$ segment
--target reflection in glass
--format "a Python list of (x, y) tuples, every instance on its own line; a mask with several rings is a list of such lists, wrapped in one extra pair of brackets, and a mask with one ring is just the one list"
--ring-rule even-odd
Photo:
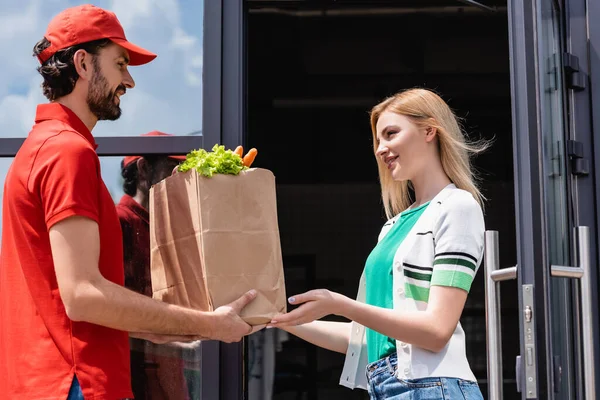
[(281, 351), (283, 343), (289, 339), (289, 334), (283, 330), (277, 329), (264, 329), (251, 335), (247, 338), (248, 348), (247, 362), (248, 378), (248, 400), (268, 400), (273, 399), (276, 370), (276, 359), (277, 353)]
[[(181, 160), (164, 155), (147, 155), (138, 157), (101, 157), (101, 165), (103, 178), (117, 204), (117, 209), (123, 234), (125, 277), (125, 286), (143, 295), (152, 297), (152, 289), (150, 271), (150, 233), (148, 203), (150, 187), (168, 177)], [(134, 395), (136, 399), (197, 399), (200, 395), (200, 342), (184, 343), (174, 343), (159, 345), (143, 340), (131, 339), (131, 370)]]

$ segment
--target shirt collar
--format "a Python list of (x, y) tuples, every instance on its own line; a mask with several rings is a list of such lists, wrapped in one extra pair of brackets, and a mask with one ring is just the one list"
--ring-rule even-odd
[(48, 103), (46, 104), (40, 104), (37, 106), (35, 122), (36, 124), (48, 120), (57, 120), (66, 123), (87, 140), (88, 140), (96, 150), (98, 146), (95, 141), (95, 140), (90, 131), (87, 127), (75, 113), (67, 107), (58, 103)]
[(119, 204), (128, 208), (134, 213), (147, 223), (149, 223), (149, 212), (132, 197), (126, 194), (120, 200)]

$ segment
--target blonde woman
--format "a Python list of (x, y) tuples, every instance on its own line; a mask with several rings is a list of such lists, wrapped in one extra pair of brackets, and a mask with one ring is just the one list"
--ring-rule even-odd
[[(470, 153), (482, 151), (486, 143), (470, 144), (465, 141), (456, 117), (446, 103), (435, 93), (422, 89), (411, 89), (386, 99), (371, 110), (371, 124), (385, 210), (389, 220), (384, 225), (377, 244), (367, 259), (356, 301), (324, 289), (314, 290), (291, 297), (288, 302), (299, 307), (288, 313), (277, 316), (270, 323), (318, 346), (347, 354), (340, 384), (352, 388), (368, 389), (371, 399), (484, 399), (466, 358), (464, 332), (459, 321), (471, 285), (483, 255), (484, 223), (482, 209), (482, 196), (475, 183), (469, 160)], [(316, 320), (331, 314), (347, 317), (352, 323), (321, 321)]]

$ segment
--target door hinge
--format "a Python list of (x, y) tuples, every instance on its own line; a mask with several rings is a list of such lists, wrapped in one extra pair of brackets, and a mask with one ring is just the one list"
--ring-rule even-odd
[(580, 91), (586, 88), (587, 75), (583, 72), (580, 71), (579, 62), (579, 58), (573, 54), (565, 52), (563, 55), (563, 67), (565, 75), (565, 79), (566, 83), (568, 89), (572, 89), (576, 91)]
[(571, 174), (578, 176), (585, 176), (589, 175), (589, 160), (584, 157), (584, 146), (581, 142), (574, 140), (567, 140), (567, 154), (571, 162)]

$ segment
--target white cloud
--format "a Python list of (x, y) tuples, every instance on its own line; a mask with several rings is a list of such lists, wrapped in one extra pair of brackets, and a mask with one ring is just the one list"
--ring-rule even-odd
[(36, 23), (39, 22), (41, 14), (39, 0), (35, 0), (26, 5), (25, 10), (19, 11), (10, 11), (5, 9), (5, 13), (0, 16), (0, 36), (4, 42), (4, 40), (12, 40), (20, 36), (29, 34), (36, 31)]
[(159, 16), (167, 21), (170, 26), (179, 26), (181, 22), (181, 14), (179, 4), (177, 0), (134, 0), (136, 1), (110, 0), (108, 8), (115, 12), (122, 24), (127, 29), (133, 29), (144, 24), (146, 20), (154, 17)]
[(119, 0), (112, 0), (109, 4), (108, 8), (115, 12), (119, 20), (124, 27), (131, 29), (135, 23), (148, 17), (152, 14), (151, 6), (153, 2), (149, 0), (125, 1)]
[[(179, 2), (175, 0), (140, 0), (134, 1), (112, 0), (110, 7), (117, 15), (125, 28), (128, 36), (131, 40), (129, 32), (138, 33), (143, 33), (150, 50), (156, 51), (160, 57), (171, 57), (175, 64), (184, 70), (182, 76), (190, 87), (201, 87), (202, 63), (198, 64), (195, 57), (202, 56), (202, 43), (197, 32), (191, 34), (182, 26), (182, 14)], [(162, 40), (155, 42), (148, 41), (148, 36), (152, 37), (156, 36), (159, 32)], [(169, 41), (164, 41), (164, 38), (169, 38)], [(202, 25), (198, 24), (196, 29)]]
[(195, 87), (200, 87), (202, 82), (201, 78), (202, 76), (202, 53), (196, 54), (196, 49), (199, 48), (198, 42), (198, 38), (187, 34), (186, 32), (179, 28), (175, 29), (170, 45), (174, 49), (180, 51), (184, 59), (183, 63), (185, 71), (185, 77), (188, 84)]
[(24, 95), (19, 95), (9, 94), (0, 99), (0, 121), (2, 121), (2, 130), (6, 130), (7, 133), (16, 132), (28, 132), (31, 128), (34, 122), (36, 108), (37, 104), (44, 102), (45, 100), (40, 88), (40, 78), (36, 77), (31, 79), (29, 85), (29, 91)]

